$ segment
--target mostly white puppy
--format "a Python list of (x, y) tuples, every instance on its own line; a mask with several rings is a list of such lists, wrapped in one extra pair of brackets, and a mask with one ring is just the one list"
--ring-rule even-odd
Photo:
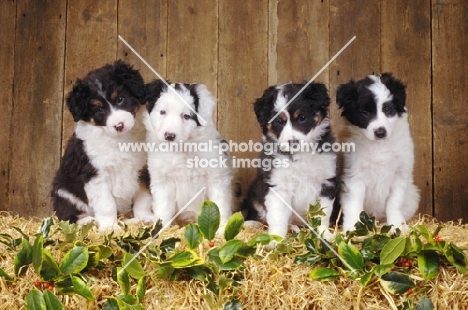
[(66, 100), (69, 109), (76, 124), (75, 132), (69, 140), (59, 168), (54, 179), (52, 192), (54, 209), (57, 217), (61, 220), (67, 220), (73, 223), (84, 224), (94, 220), (100, 231), (119, 228), (117, 220), (118, 213), (124, 214), (132, 210), (136, 221), (151, 219), (151, 195), (139, 182), (139, 176), (146, 162), (146, 156), (144, 152), (133, 153), (120, 151), (119, 143), (144, 142), (144, 126), (135, 118), (139, 109), (145, 98), (145, 85), (140, 74), (129, 65), (121, 61), (116, 62), (92, 71), (83, 79), (78, 79)]
[[(262, 128), (263, 136), (262, 142), (264, 146), (262, 161), (271, 160), (273, 164), (271, 169), (259, 168), (256, 178), (249, 188), (243, 208), (248, 210), (248, 219), (263, 222), (269, 226), (269, 233), (285, 237), (287, 233), (289, 225), (304, 225), (302, 221), (293, 214), (292, 208), (305, 220), (310, 205), (320, 201), (325, 215), (322, 219), (319, 233), (323, 233), (328, 240), (334, 237), (328, 230), (329, 221), (337, 191), (336, 174), (336, 154), (330, 150), (334, 140), (330, 127), (328, 115), (328, 108), (330, 101), (325, 85), (318, 83), (312, 83), (300, 92), (305, 85), (301, 84), (288, 83), (280, 86), (272, 86), (265, 90), (262, 97), (255, 102), (254, 108), (257, 119)], [(286, 104), (297, 95), (289, 105)]]
[(217, 131), (212, 120), (212, 116), (215, 105), (215, 100), (205, 85), (199, 84), (172, 84), (170, 89), (162, 80), (156, 80), (147, 85), (147, 110), (144, 114), (144, 121), (147, 131), (147, 141), (154, 149), (148, 153), (148, 167), (150, 175), (150, 187), (153, 198), (152, 208), (156, 219), (161, 219), (164, 224), (169, 224), (172, 218), (180, 212), (175, 222), (182, 225), (196, 220), (204, 200), (211, 200), (219, 206), (221, 220), (221, 226), (225, 224), (231, 215), (232, 199), (231, 181), (233, 176), (230, 156), (221, 145), (225, 142)]
[(341, 194), (341, 203), (343, 210), (343, 231), (353, 230), (355, 224), (359, 219), (359, 215), (363, 210), (379, 219), (386, 218), (386, 222), (396, 228), (406, 229), (406, 223), (415, 213), (418, 207), (419, 199), (419, 193), (413, 181), (414, 147), (410, 132), (407, 111), (405, 106), (406, 98), (405, 85), (387, 72), (379, 76), (371, 75), (357, 82), (352, 80), (348, 83), (340, 86), (337, 91), (337, 102), (347, 123), (344, 141), (355, 143), (355, 151), (344, 154), (343, 186)]

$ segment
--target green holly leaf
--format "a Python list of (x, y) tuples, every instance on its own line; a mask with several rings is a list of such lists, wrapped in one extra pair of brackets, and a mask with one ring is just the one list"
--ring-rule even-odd
[(358, 248), (353, 245), (345, 243), (346, 242), (341, 242), (338, 247), (338, 252), (340, 255), (346, 262), (348, 266), (346, 267), (349, 267), (355, 270), (360, 270), (363, 268), (364, 264), (364, 260), (362, 255)]
[(201, 211), (198, 218), (198, 223), (200, 230), (203, 234), (206, 239), (211, 240), (215, 237), (216, 231), (218, 230), (220, 223), (220, 215), (218, 207), (216, 204), (210, 201), (206, 201), (202, 206)]
[(224, 233), (225, 240), (228, 241), (236, 237), (240, 232), (241, 231), (244, 224), (244, 219), (241, 213), (242, 212), (236, 212), (231, 216), (226, 225)]
[(428, 280), (437, 278), (439, 273), (438, 268), (439, 264), (438, 263), (439, 259), (438, 254), (434, 251), (422, 251), (422, 252), (418, 254), (418, 265), (419, 269), (425, 280)]
[(46, 310), (47, 306), (45, 300), (44, 300), (42, 292), (34, 288), (26, 295), (25, 300), (25, 309), (28, 310)]
[(408, 290), (414, 288), (415, 284), (410, 278), (407, 274), (396, 272), (391, 272), (384, 275), (380, 278), (380, 282), (384, 289), (393, 294), (399, 295), (407, 293)]
[(122, 259), (122, 267), (126, 266), (125, 271), (133, 278), (137, 280), (138, 280), (143, 277), (144, 277), (145, 273), (143, 268), (140, 262), (136, 259), (135, 260), (133, 255), (129, 253), (124, 253)]
[(76, 293), (84, 297), (89, 301), (94, 301), (95, 298), (91, 291), (83, 280), (77, 276), (72, 276), (71, 279), (72, 283), (75, 293)]
[(47, 290), (46, 289), (43, 293), (43, 298), (45, 302), (46, 306), (46, 309), (60, 310), (64, 310), (65, 308), (63, 304), (60, 301), (57, 296), (54, 295), (51, 291)]
[(395, 262), (395, 260), (403, 254), (405, 250), (407, 239), (404, 237), (398, 237), (394, 239), (387, 242), (383, 247), (380, 256), (380, 264), (385, 265), (391, 264)]
[(200, 243), (202, 239), (202, 235), (198, 225), (197, 225), (193, 223), (189, 223), (185, 228), (184, 235), (184, 239), (190, 249), (193, 249), (197, 247)]
[(236, 254), (239, 249), (244, 246), (244, 242), (240, 240), (232, 239), (227, 242), (224, 246), (220, 248), (219, 254), (219, 258), (220, 258), (223, 264), (224, 264), (230, 261)]
[(337, 271), (333, 269), (324, 267), (320, 267), (313, 270), (309, 273), (309, 279), (322, 281), (323, 282), (328, 281), (332, 281), (339, 277), (340, 273)]
[(32, 249), (31, 245), (28, 240), (23, 238), (21, 244), (21, 248), (17, 253), (14, 260), (14, 270), (15, 276), (18, 276), (26, 274), (27, 268), (22, 268), (27, 266), (32, 263)]
[(87, 265), (89, 255), (87, 247), (83, 246), (76, 246), (66, 253), (61, 263), (60, 268), (61, 272), (66, 275), (69, 274), (78, 273), (84, 269)]

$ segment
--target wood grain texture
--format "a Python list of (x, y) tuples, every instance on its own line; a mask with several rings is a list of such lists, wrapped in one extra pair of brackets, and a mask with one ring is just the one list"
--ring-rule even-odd
[(433, 71), (433, 105), (434, 171), (434, 192), (435, 216), (440, 220), (452, 220), (463, 219), (468, 222), (468, 180), (467, 176), (468, 166), (468, 136), (467, 132), (468, 126), (468, 93), (467, 89), (468, 81), (468, 61), (467, 57), (468, 43), (467, 31), (468, 27), (468, 2), (464, 0), (453, 0), (449, 1), (435, 0), (432, 4), (432, 29), (433, 39), (432, 43)]
[[(298, 83), (310, 80), (329, 60), (329, 1), (298, 1), (288, 0), (286, 1), (270, 1), (269, 16), (269, 37), (273, 38), (273, 42), (269, 42), (269, 77), (268, 81), (269, 85), (282, 84), (292, 81)], [(325, 69), (314, 81), (328, 84), (329, 79), (328, 76), (329, 71)]]
[[(161, 76), (166, 77), (167, 47), (167, 13), (168, 5), (167, 0), (128, 0), (119, 2), (118, 11), (118, 34), (122, 36)], [(139, 70), (145, 82), (150, 82), (158, 77), (120, 40), (118, 42), (117, 58), (122, 59), (134, 66), (134, 68)]]
[[(68, 6), (67, 15), (65, 73), (64, 96), (67, 95), (78, 78), (82, 78), (90, 71), (103, 66), (108, 63), (112, 63), (116, 59), (117, 51), (117, 0), (102, 1), (98, 2), (91, 0), (81, 0), (79, 1), (69, 1)], [(66, 142), (73, 132), (75, 127), (75, 124), (65, 102), (63, 104), (63, 140), (62, 151), (65, 149)]]
[(2, 113), (0, 113), (0, 122), (3, 126), (0, 126), (0, 143), (2, 154), (0, 157), (0, 210), (9, 210), (9, 177), (11, 153), (10, 147), (13, 141), (10, 136), (11, 128), (13, 101), (14, 56), (15, 33), (16, 19), (16, 2), (12, 1), (0, 1), (0, 29), (2, 29), (0, 36), (0, 68), (1, 73), (0, 77), (0, 101), (2, 104)]
[[(195, 83), (205, 84), (216, 99), (218, 93), (217, 86), (218, 64), (218, 1), (206, 0), (185, 0), (183, 1), (170, 1), (168, 13), (167, 62), (167, 78), (172, 82)], [(213, 114), (213, 121), (217, 124), (217, 107)]]
[(415, 146), (415, 156), (414, 177), (416, 186), (420, 189), (421, 198), (419, 206), (419, 213), (433, 215), (432, 200), (432, 148), (431, 85), (431, 28), (430, 2), (423, 0), (407, 1), (403, 0), (395, 1), (382, 1), (382, 27), (381, 31), (382, 37), (381, 49), (382, 61), (382, 72), (391, 72), (407, 85), (407, 106), (411, 131)]
[[(226, 0), (220, 0), (219, 5), (219, 63), (218, 88), (218, 128), (224, 138), (238, 143), (251, 141), (256, 142), (261, 141), (261, 131), (255, 116), (252, 103), (261, 96), (268, 83), (267, 75), (268, 71), (268, 1), (251, 0), (239, 2)], [(240, 168), (237, 172), (236, 178), (243, 194), (256, 173), (255, 168)], [(246, 153), (232, 152), (236, 157), (252, 159), (259, 156), (255, 153)]]
[(329, 88), (331, 100), (330, 111), (333, 131), (338, 135), (344, 128), (344, 122), (342, 121), (341, 114), (337, 107), (336, 100), (336, 91), (339, 85), (347, 82), (351, 79), (359, 80), (371, 74), (380, 72), (380, 5), (379, 1), (369, 0), (330, 0), (330, 57), (333, 57), (354, 35), (356, 38), (335, 60), (330, 66), (330, 79)]
[(61, 127), (61, 120), (63, 93), (63, 76), (64, 60), (66, 3), (60, 0), (50, 1), (24, 1), (17, 2), (17, 19), (15, 52), (14, 103), (11, 138), (12, 142), (12, 151), (9, 194), (10, 198), (9, 211), (24, 216), (43, 216), (51, 214), (50, 203), (50, 195), (51, 183), (54, 173), (53, 167), (60, 161)]

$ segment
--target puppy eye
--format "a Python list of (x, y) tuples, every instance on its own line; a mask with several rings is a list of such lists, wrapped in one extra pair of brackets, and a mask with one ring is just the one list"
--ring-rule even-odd
[(101, 107), (98, 107), (97, 110), (97, 112), (102, 112), (105, 110)]
[(280, 125), (284, 125), (285, 123), (285, 121), (283, 119), (279, 118), (277, 118), (276, 122)]
[(191, 116), (188, 114), (184, 114), (183, 117), (186, 121), (187, 120), (191, 119)]
[(371, 114), (367, 111), (361, 111), (361, 115), (364, 117), (367, 117)]
[(166, 111), (165, 110), (161, 110), (160, 113), (160, 115), (166, 115)]
[(388, 106), (386, 106), (383, 108), (383, 112), (386, 113), (390, 113), (392, 110), (392, 108)]
[(307, 117), (305, 115), (301, 115), (298, 117), (298, 121), (301, 122), (301, 123), (306, 121)]
[(119, 104), (120, 104), (124, 101), (124, 97), (119, 97), (121, 96), (117, 97), (116, 101), (118, 105)]

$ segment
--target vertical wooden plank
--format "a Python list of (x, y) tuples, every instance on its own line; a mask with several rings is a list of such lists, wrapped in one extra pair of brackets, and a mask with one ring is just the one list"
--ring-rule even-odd
[[(79, 1), (69, 1), (68, 6), (67, 15), (65, 73), (64, 95), (66, 96), (71, 89), (77, 78), (82, 78), (90, 71), (100, 67), (115, 60), (117, 53), (117, 0), (98, 1), (88, 0), (81, 0)], [(63, 138), (62, 151), (65, 149), (66, 142), (74, 130), (75, 124), (64, 101), (63, 110)]]
[(347, 82), (351, 79), (359, 80), (370, 74), (376, 73), (380, 73), (380, 1), (368, 0), (330, 0), (330, 57), (333, 57), (354, 35), (357, 38), (339, 56), (330, 66), (330, 96), (332, 100), (331, 108), (330, 108), (333, 131), (338, 134), (343, 130), (344, 124), (341, 117), (341, 112), (337, 110), (336, 99), (336, 90), (339, 85)]
[[(126, 0), (119, 2), (118, 9), (118, 34), (122, 36), (158, 73), (164, 77), (166, 76), (167, 46), (167, 0)], [(128, 47), (119, 40), (118, 45), (117, 58), (132, 64), (135, 68), (140, 70), (145, 82), (151, 81), (157, 77)]]
[(206, 84), (209, 90), (217, 97), (218, 49), (218, 2), (211, 0), (185, 0), (183, 1), (170, 1), (168, 13), (168, 47), (167, 76), (171, 81), (178, 82), (193, 83), (191, 82)]
[(0, 36), (0, 63), (0, 72), (3, 72), (0, 76), (0, 101), (2, 104), (2, 113), (0, 113), (0, 122), (3, 126), (0, 126), (0, 143), (3, 153), (0, 157), (0, 210), (8, 210), (9, 206), (9, 195), (8, 191), (10, 162), (11, 155), (10, 150), (10, 130), (10, 126), (12, 118), (13, 88), (14, 66), (14, 52), (15, 36), (16, 14), (16, 1), (2, 1), (0, 4), (0, 29), (2, 29)]
[(464, 0), (433, 0), (432, 5), (432, 28), (433, 40), (432, 44), (433, 68), (433, 108), (434, 160), (434, 190), (435, 216), (441, 220), (456, 220), (461, 218), (468, 222), (468, 184), (467, 180), (468, 160), (468, 137), (467, 133), (468, 123), (468, 93), (467, 89), (468, 81), (468, 60), (466, 56), (468, 45), (467, 31), (468, 27), (468, 2)]
[[(208, 0), (185, 0), (181, 1), (169, 1), (168, 22), (167, 52), (168, 56), (167, 63), (167, 78), (173, 82), (196, 83), (205, 84), (216, 99), (218, 92), (217, 88), (218, 60), (218, 1)], [(213, 121), (217, 124), (217, 107), (213, 114)]]
[(17, 21), (15, 51), (14, 101), (11, 138), (12, 142), (12, 151), (9, 194), (10, 198), (10, 211), (23, 216), (43, 216), (51, 214), (50, 203), (50, 186), (56, 164), (60, 159), (61, 125), (60, 121), (62, 112), (63, 88), (63, 80), (66, 3), (60, 0), (38, 1), (30, 1), (25, 0), (17, 2)]
[[(226, 0), (219, 0), (219, 64), (218, 87), (218, 127), (225, 139), (240, 143), (250, 141), (257, 142), (261, 140), (261, 131), (255, 116), (252, 103), (261, 96), (268, 83), (267, 77), (268, 69), (268, 1), (251, 0), (239, 2)], [(243, 194), (255, 175), (256, 170), (252, 168), (239, 168), (237, 175), (238, 182)], [(232, 152), (238, 158), (255, 158), (259, 155), (255, 153), (248, 153)]]
[(382, 4), (382, 26), (381, 30), (382, 40), (381, 48), (382, 62), (382, 72), (391, 72), (407, 85), (407, 105), (411, 132), (415, 145), (415, 158), (414, 177), (416, 186), (420, 189), (421, 198), (419, 206), (419, 213), (433, 215), (432, 202), (432, 141), (431, 92), (431, 54), (430, 3), (426, 0), (416, 0), (412, 1), (400, 0), (384, 0)]
[[(329, 60), (329, 1), (298, 1), (292, 0), (280, 1), (270, 0), (269, 21), (269, 35), (274, 40), (269, 45), (269, 65), (268, 84), (271, 85), (286, 83), (292, 81), (298, 83), (310, 80)], [(325, 70), (314, 81), (328, 84), (329, 78), (328, 79), (329, 71)]]

